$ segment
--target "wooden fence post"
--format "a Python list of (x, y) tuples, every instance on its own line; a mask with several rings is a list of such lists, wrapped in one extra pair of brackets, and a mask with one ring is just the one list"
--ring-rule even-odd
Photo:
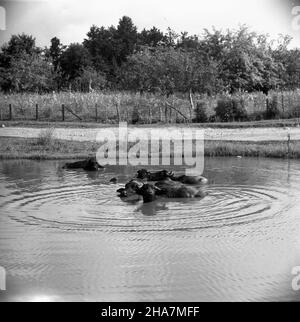
[(129, 112), (127, 104), (126, 107), (126, 122), (129, 123)]
[(117, 115), (118, 121), (119, 124), (120, 122), (120, 113), (119, 106), (119, 102), (117, 101), (115, 106), (116, 108)]
[(107, 124), (108, 120), (107, 106), (105, 104), (105, 124)]
[(162, 122), (162, 109), (160, 103), (159, 106), (159, 121)]
[(149, 107), (149, 124), (152, 124), (152, 113), (151, 104)]
[(12, 106), (13, 105), (9, 104), (9, 120), (11, 121), (13, 117), (12, 114)]
[(284, 95), (282, 90), (281, 93), (281, 101), (282, 105), (283, 117), (285, 113), (284, 99)]
[(98, 121), (98, 113), (97, 104), (95, 104), (95, 114), (96, 124)]
[(63, 103), (62, 105), (62, 120), (64, 123), (65, 119), (65, 107)]
[(288, 138), (287, 142), (288, 150), (288, 156), (290, 159), (291, 150), (290, 146), (291, 140), (291, 135), (292, 134), (288, 133)]
[(36, 104), (36, 121), (38, 121), (39, 114), (38, 111), (38, 104)]
[(266, 110), (270, 109), (269, 108), (269, 98), (267, 95), (266, 100)]
[(165, 107), (165, 123), (168, 123), (168, 109), (166, 104)]

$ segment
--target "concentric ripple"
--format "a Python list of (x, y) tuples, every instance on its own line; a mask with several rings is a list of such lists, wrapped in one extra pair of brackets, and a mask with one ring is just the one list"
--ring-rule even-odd
[(116, 189), (126, 182), (126, 175), (118, 185), (109, 184), (109, 178), (116, 174), (109, 171), (101, 174), (89, 181), (82, 172), (70, 172), (65, 175), (69, 178), (62, 183), (50, 180), (45, 184), (17, 195), (13, 192), (6, 196), (0, 206), (8, 212), (11, 219), (24, 224), (41, 226), (48, 228), (68, 230), (103, 231), (158, 231), (191, 230), (245, 224), (251, 222), (265, 220), (273, 217), (288, 209), (289, 205), (289, 198), (282, 190), (261, 186), (212, 184), (202, 188), (207, 192), (207, 196), (201, 200), (160, 199), (150, 204), (144, 204), (140, 201), (130, 203), (117, 198)]

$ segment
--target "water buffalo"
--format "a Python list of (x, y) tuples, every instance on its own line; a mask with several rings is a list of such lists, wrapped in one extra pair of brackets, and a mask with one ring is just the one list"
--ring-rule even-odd
[(175, 176), (171, 177), (172, 180), (180, 182), (184, 184), (194, 185), (201, 184), (207, 184), (208, 180), (205, 177), (201, 176), (190, 176), (182, 175), (177, 177)]
[(120, 197), (126, 197), (130, 196), (134, 194), (136, 194), (137, 190), (138, 190), (143, 186), (143, 182), (139, 179), (133, 179), (126, 183), (125, 188), (121, 188), (116, 191), (118, 192)]
[(83, 169), (87, 171), (98, 171), (99, 169), (103, 169), (103, 167), (99, 165), (95, 157), (90, 157), (85, 160), (75, 162), (71, 163), (67, 163), (62, 167), (65, 169)]
[(145, 169), (142, 169), (137, 171), (137, 178), (138, 178), (149, 181), (162, 181), (168, 179), (170, 179), (174, 181), (178, 181), (185, 184), (194, 185), (201, 184), (205, 184), (209, 181), (208, 180), (202, 176), (189, 176), (185, 175), (175, 176), (173, 172), (171, 171), (163, 170), (155, 172), (151, 172)]
[(199, 189), (193, 187), (187, 186), (181, 183), (168, 180), (162, 181), (156, 183), (155, 185), (151, 184), (145, 184), (140, 188), (136, 190), (137, 194), (142, 195), (144, 203), (152, 202), (152, 201), (156, 200), (157, 196), (160, 196), (168, 198), (204, 198), (206, 195), (206, 193)]
[(145, 169), (142, 169), (137, 171), (137, 178), (144, 180), (146, 179), (148, 181), (159, 181), (164, 180), (168, 178), (170, 178), (174, 175), (172, 171), (162, 170), (155, 172), (151, 172)]

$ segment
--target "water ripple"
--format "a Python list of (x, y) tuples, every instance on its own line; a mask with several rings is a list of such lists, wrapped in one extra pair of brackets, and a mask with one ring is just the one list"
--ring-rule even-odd
[[(11, 300), (33, 300), (37, 299), (62, 300), (162, 301), (257, 300), (263, 299), (288, 300), (295, 296), (290, 287), (291, 268), (299, 254), (299, 203), (300, 163), (296, 161), (255, 159), (213, 158), (207, 161), (205, 173), (210, 183), (204, 188), (208, 194), (203, 200), (170, 200), (162, 199), (150, 204), (144, 204), (140, 201), (125, 202), (118, 198), (116, 190), (134, 175), (136, 168), (108, 168), (98, 173), (87, 173), (83, 171), (63, 171), (59, 162), (0, 162), (0, 264), (7, 269), (10, 285), (6, 297)], [(118, 177), (118, 184), (108, 184), (111, 177)]]
[(141, 202), (127, 203), (119, 199), (116, 194), (116, 190), (120, 185), (111, 185), (92, 182), (81, 184), (70, 181), (70, 184), (56, 185), (41, 187), (38, 191), (26, 192), (16, 197), (13, 193), (6, 197), (4, 202), (0, 206), (7, 210), (11, 219), (24, 224), (43, 226), (49, 228), (68, 230), (117, 231), (157, 231), (190, 230), (245, 224), (251, 222), (264, 220), (276, 216), (289, 206), (289, 198), (279, 189), (268, 189), (264, 186), (224, 185), (209, 185), (204, 188), (208, 194), (204, 199), (200, 200), (161, 199), (148, 205)]

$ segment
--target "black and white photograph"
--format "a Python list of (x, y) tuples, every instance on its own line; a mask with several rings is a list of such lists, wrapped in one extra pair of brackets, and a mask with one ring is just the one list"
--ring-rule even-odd
[[(90, 302), (98, 304), (97, 319), (152, 317), (200, 317), (202, 311), (196, 303), (211, 302), (299, 302), (300, 296), (300, 1), (286, 0), (109, 0), (0, 0), (0, 302)], [(142, 311), (129, 304), (156, 303), (157, 307), (146, 305)]]

